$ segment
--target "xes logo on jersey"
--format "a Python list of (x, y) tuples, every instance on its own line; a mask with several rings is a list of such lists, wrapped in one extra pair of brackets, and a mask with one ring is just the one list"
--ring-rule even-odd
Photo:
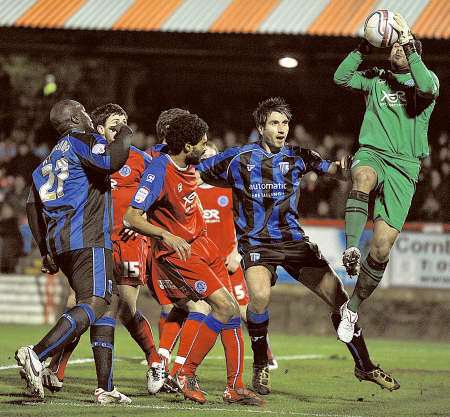
[(383, 91), (383, 96), (380, 101), (381, 105), (397, 106), (406, 105), (407, 102), (406, 97), (406, 93), (403, 91), (397, 91), (393, 93), (388, 93), (385, 91)]
[(197, 193), (194, 191), (188, 195), (183, 197), (184, 206), (185, 210), (185, 213), (188, 213), (195, 205), (195, 204), (197, 197)]

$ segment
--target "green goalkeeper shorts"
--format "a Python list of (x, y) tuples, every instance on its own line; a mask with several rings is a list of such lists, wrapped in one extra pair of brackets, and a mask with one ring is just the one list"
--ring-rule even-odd
[(415, 191), (417, 179), (420, 169), (420, 162), (406, 161), (402, 158), (384, 154), (375, 150), (367, 148), (360, 148), (355, 154), (353, 158), (352, 170), (362, 166), (368, 166), (374, 169), (377, 174), (378, 183), (375, 190), (376, 192), (373, 219), (376, 220), (381, 218), (388, 224), (400, 232), (407, 217)]

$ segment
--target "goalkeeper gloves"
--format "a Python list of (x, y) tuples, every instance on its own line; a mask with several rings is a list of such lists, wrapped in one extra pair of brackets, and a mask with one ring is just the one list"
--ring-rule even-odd
[(356, 49), (356, 51), (360, 52), (362, 55), (366, 55), (371, 53), (372, 51), (372, 45), (364, 38), (362, 38), (359, 43)]
[(394, 16), (394, 22), (393, 26), (397, 31), (399, 34), (399, 38), (398, 40), (399, 44), (403, 46), (413, 41), (415, 39), (414, 38), (408, 25), (408, 24), (404, 18), (397, 12)]

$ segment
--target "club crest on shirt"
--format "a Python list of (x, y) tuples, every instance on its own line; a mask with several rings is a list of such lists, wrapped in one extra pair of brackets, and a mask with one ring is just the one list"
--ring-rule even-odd
[(260, 259), (261, 255), (258, 253), (250, 253), (250, 258), (252, 262), (256, 262)]
[(131, 168), (127, 165), (125, 165), (119, 170), (119, 174), (124, 177), (125, 177), (129, 176), (131, 172)]
[(194, 287), (197, 293), (202, 294), (206, 292), (207, 290), (207, 286), (206, 282), (205, 282), (201, 280), (195, 282)]
[(289, 162), (280, 162), (279, 165), (280, 170), (283, 175), (287, 174), (289, 170)]
[(223, 195), (218, 197), (217, 202), (220, 207), (226, 207), (229, 203), (229, 198), (227, 196)]
[(104, 144), (98, 143), (93, 146), (92, 151), (93, 154), (101, 154), (105, 153), (106, 147), (106, 145)]
[(255, 165), (253, 164), (247, 164), (247, 169), (249, 172), (253, 170), (255, 167)]
[(177, 188), (178, 192), (182, 192), (183, 187), (182, 184), (183, 183), (179, 183), (177, 186)]
[(149, 191), (148, 189), (144, 187), (140, 187), (136, 193), (134, 200), (138, 203), (143, 203), (147, 197), (149, 193)]

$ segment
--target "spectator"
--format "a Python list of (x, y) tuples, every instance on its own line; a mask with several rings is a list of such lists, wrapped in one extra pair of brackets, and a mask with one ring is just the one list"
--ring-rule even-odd
[(38, 165), (41, 160), (31, 152), (30, 146), (25, 142), (23, 142), (18, 145), (18, 151), (16, 156), (10, 160), (7, 166), (7, 170), (9, 174), (14, 175), (20, 175), (26, 179), (27, 183), (31, 182), (32, 169)]
[(0, 101), (0, 139), (4, 138), (9, 136), (12, 130), (13, 126), (13, 119), (11, 109), (14, 107), (12, 103), (13, 99), (13, 89), (10, 78), (9, 74), (0, 66), (0, 89), (2, 97)]
[(11, 189), (6, 193), (5, 197), (5, 201), (13, 208), (17, 215), (25, 213), (25, 209), (27, 197), (28, 196), (29, 188), (23, 176), (18, 175), (14, 179)]
[(19, 257), (23, 255), (23, 246), (22, 237), (19, 228), (18, 219), (12, 206), (7, 203), (3, 203), (0, 210), (0, 273), (14, 273)]

